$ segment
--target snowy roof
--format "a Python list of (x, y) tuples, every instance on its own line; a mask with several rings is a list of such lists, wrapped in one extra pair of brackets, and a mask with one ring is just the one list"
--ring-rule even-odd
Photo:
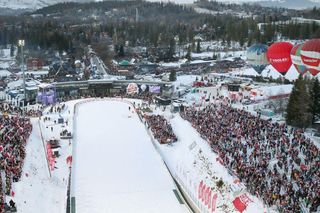
[(288, 71), (285, 76), (285, 78), (291, 81), (298, 79), (299, 75), (299, 74), (295, 67), (292, 65)]
[[(269, 65), (262, 71), (261, 75), (264, 77), (273, 77), (271, 78), (276, 79), (283, 76), (271, 65)], [(296, 80), (298, 78), (299, 74), (296, 70), (294, 66), (292, 65), (284, 77), (289, 80)]]
[(5, 69), (11, 68), (10, 67), (10, 63), (8, 62), (2, 62), (4, 61), (0, 62), (0, 68)]
[(42, 83), (37, 86), (40, 88), (46, 88), (51, 87), (54, 85), (46, 83)]
[(32, 86), (30, 87), (26, 87), (26, 90), (33, 91), (33, 90), (37, 90), (39, 88), (36, 86)]
[(212, 61), (196, 60), (192, 60), (194, 61), (190, 61), (190, 64), (198, 64), (207, 63), (211, 63)]
[(193, 75), (179, 75), (178, 77), (177, 75), (177, 80), (174, 82), (173, 83), (176, 87), (182, 85), (187, 85), (192, 86), (193, 82), (197, 79), (195, 78), (201, 79), (201, 76)]
[[(41, 70), (37, 71), (26, 71), (25, 74), (31, 74), (35, 76), (40, 75), (45, 75), (49, 73), (49, 71), (47, 70)], [(24, 74), (21, 72), (16, 73), (19, 75), (20, 75)]]
[(292, 90), (293, 86), (294, 85), (290, 84), (288, 85), (283, 85), (267, 86), (263, 86), (256, 89), (262, 92), (264, 96), (274, 96), (279, 95), (290, 94)]
[(12, 73), (7, 70), (0, 70), (0, 77), (6, 77), (12, 75), (10, 74)]
[(23, 80), (21, 79), (20, 79), (16, 81), (9, 82), (7, 85), (8, 88), (13, 89), (18, 87), (22, 85), (23, 84)]
[(237, 70), (233, 71), (232, 70), (232, 74), (240, 75), (251, 76), (259, 76), (259, 74), (252, 68), (244, 68), (242, 69)]
[(179, 62), (169, 62), (167, 63), (161, 63), (158, 65), (165, 67), (180, 67), (181, 63)]
[(213, 52), (203, 52), (201, 53), (191, 53), (191, 57), (194, 58), (211, 58), (213, 56)]
[(10, 58), (10, 52), (11, 52), (10, 48), (6, 49), (0, 49), (0, 57), (3, 58)]

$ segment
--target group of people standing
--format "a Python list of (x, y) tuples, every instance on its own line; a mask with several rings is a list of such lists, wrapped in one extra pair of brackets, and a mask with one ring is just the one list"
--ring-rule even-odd
[[(5, 175), (5, 181), (3, 182), (1, 175), (0, 176), (0, 213), (3, 213), (5, 208), (5, 203), (4, 194), (12, 196), (12, 182), (17, 182), (21, 178), (22, 170), (23, 165), (26, 154), (26, 143), (31, 133), (32, 129), (32, 125), (29, 118), (27, 118), (16, 116), (2, 116), (0, 119), (0, 171), (4, 171)], [(5, 182), (5, 187), (1, 184)]]
[(173, 132), (172, 128), (170, 124), (163, 116), (159, 115), (146, 115), (145, 113), (144, 117), (148, 126), (148, 128), (150, 128), (156, 140), (161, 144), (165, 144), (175, 142), (177, 141), (177, 137), (176, 136)]
[(280, 212), (301, 212), (303, 207), (311, 212), (316, 212), (320, 204), (320, 155), (318, 147), (308, 138), (305, 135), (302, 129), (289, 128), (288, 126), (267, 120), (243, 110), (233, 108), (225, 104), (213, 104), (197, 110), (195, 107), (187, 107), (180, 113), (183, 118), (189, 121), (192, 125), (210, 145), (213, 151), (217, 153), (222, 160), (223, 165), (233, 174), (239, 177), (241, 181), (245, 184), (250, 193), (258, 196), (269, 206), (276, 206)]

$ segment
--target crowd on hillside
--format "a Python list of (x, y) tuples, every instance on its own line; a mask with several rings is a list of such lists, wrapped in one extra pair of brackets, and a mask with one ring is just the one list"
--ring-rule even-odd
[(173, 132), (172, 128), (170, 124), (163, 116), (159, 115), (144, 115), (145, 120), (147, 124), (148, 128), (150, 128), (152, 132), (155, 139), (161, 144), (165, 144), (175, 142), (177, 141), (177, 137), (176, 136)]
[(224, 164), (230, 172), (239, 177), (242, 182), (246, 185), (249, 192), (259, 197), (269, 206), (276, 206), (280, 212), (302, 212), (302, 208), (308, 209), (312, 212), (316, 212), (320, 204), (320, 156), (319, 150), (310, 139), (306, 137), (301, 129), (290, 128), (284, 124), (280, 124), (269, 120), (262, 119), (259, 115), (255, 116), (243, 110), (233, 108), (229, 106), (220, 104), (206, 106), (205, 108), (198, 110), (192, 107), (188, 108), (181, 112), (181, 116), (192, 124), (205, 140), (209, 142), (214, 152), (218, 154)]
[(129, 94), (125, 91), (121, 91), (116, 93), (110, 94), (106, 97), (117, 97), (126, 98), (137, 99), (141, 99), (149, 103), (150, 104), (151, 104), (153, 99), (157, 94), (152, 93), (148, 92), (144, 92), (132, 94)]
[[(26, 152), (25, 148), (27, 140), (30, 135), (32, 130), (32, 126), (29, 118), (25, 118), (14, 116), (2, 116), (0, 119), (0, 171), (5, 171), (5, 181), (3, 182), (1, 175), (0, 178), (0, 213), (4, 212), (5, 204), (4, 196), (3, 192), (7, 195), (12, 195), (12, 182), (17, 182), (20, 178), (22, 173), (22, 169)], [(5, 183), (5, 189), (2, 184)]]
[(33, 107), (25, 108), (25, 112), (24, 109), (21, 107), (15, 106), (11, 104), (6, 103), (2, 103), (1, 105), (0, 103), (0, 112), (4, 112), (11, 115), (21, 115), (25, 114), (25, 116), (32, 117), (38, 117), (42, 115), (42, 111), (43, 107), (39, 105), (35, 107)]
[(150, 104), (152, 103), (153, 99), (157, 94), (152, 93), (148, 92), (144, 92), (133, 94), (127, 94), (125, 90), (121, 91), (108, 94), (100, 95), (89, 95), (79, 96), (81, 95), (68, 96), (61, 98), (59, 98), (58, 102), (64, 102), (68, 101), (73, 100), (84, 98), (103, 98), (107, 97), (112, 98), (118, 98), (116, 97), (122, 98), (141, 99), (149, 103)]

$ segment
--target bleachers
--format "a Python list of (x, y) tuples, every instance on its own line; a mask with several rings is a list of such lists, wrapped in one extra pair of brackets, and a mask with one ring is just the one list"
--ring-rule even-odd
[(148, 128), (150, 128), (156, 140), (161, 144), (165, 144), (175, 142), (177, 141), (177, 138), (173, 132), (170, 124), (163, 116), (159, 115), (145, 115), (145, 119), (148, 125)]
[(306, 209), (311, 212), (316, 212), (320, 205), (319, 195), (320, 193), (320, 172), (319, 168), (320, 164), (319, 150), (311, 140), (304, 135), (303, 130), (291, 128), (285, 125), (263, 119), (259, 116), (255, 116), (243, 110), (235, 109), (230, 106), (222, 104), (210, 105), (202, 109), (198, 109), (191, 107), (185, 109), (181, 114), (182, 117), (190, 122), (193, 126), (211, 146), (213, 151), (217, 153), (221, 159), (221, 163), (226, 167), (231, 174), (238, 176), (241, 181), (246, 185), (247, 189), (250, 193), (259, 197), (269, 206), (276, 206), (280, 212), (304, 212)]
[[(1, 180), (1, 175), (0, 178), (0, 211), (1, 213), (5, 212), (5, 195), (12, 196), (12, 182), (18, 182), (20, 178), (22, 173), (22, 169), (26, 153), (25, 148), (27, 140), (31, 133), (32, 129), (32, 125), (29, 118), (24, 118), (16, 116), (2, 116), (0, 119), (0, 170), (5, 172), (5, 181)], [(4, 187), (2, 183), (6, 183)]]

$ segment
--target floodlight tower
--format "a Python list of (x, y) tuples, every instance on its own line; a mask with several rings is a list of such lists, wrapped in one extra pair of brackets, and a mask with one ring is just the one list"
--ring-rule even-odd
[(18, 40), (18, 44), (21, 48), (21, 70), (23, 74), (23, 91), (24, 89), (23, 93), (24, 95), (23, 106), (23, 114), (25, 114), (25, 109), (26, 93), (26, 89), (25, 76), (24, 61), (24, 52), (25, 40), (21, 39), (22, 40)]

